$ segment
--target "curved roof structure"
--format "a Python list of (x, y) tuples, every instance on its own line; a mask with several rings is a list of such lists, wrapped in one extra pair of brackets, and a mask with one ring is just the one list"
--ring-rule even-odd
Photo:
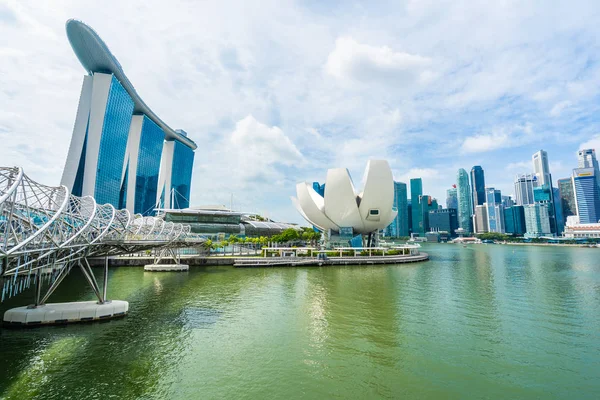
[(195, 142), (169, 126), (157, 116), (141, 98), (128, 78), (125, 74), (120, 64), (104, 42), (99, 36), (91, 27), (80, 21), (73, 19), (69, 19), (66, 23), (66, 30), (68, 39), (76, 55), (84, 68), (90, 73), (94, 72), (111, 73), (117, 78), (131, 97), (134, 102), (134, 113), (139, 114), (144, 114), (164, 130), (167, 139), (176, 140), (195, 150), (197, 146)]
[(397, 215), (398, 211), (393, 209), (394, 190), (393, 177), (389, 164), (384, 160), (369, 160), (365, 173), (364, 191), (357, 194), (347, 169), (343, 168), (330, 169), (327, 174), (324, 197), (322, 197), (306, 182), (298, 183), (296, 189), (298, 198), (292, 197), (292, 201), (299, 212), (307, 221), (320, 230), (325, 231), (329, 229), (339, 231), (341, 227), (352, 227), (355, 234), (367, 234), (387, 227)]

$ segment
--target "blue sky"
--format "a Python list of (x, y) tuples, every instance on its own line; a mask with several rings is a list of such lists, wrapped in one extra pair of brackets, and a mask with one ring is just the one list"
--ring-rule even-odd
[(348, 167), (358, 185), (368, 158), (384, 158), (390, 161), (396, 180), (423, 177), (424, 191), (445, 203), (445, 192), (455, 181), (457, 169), (483, 165), (487, 184), (511, 195), (514, 174), (532, 171), (531, 155), (540, 148), (548, 151), (553, 179), (567, 177), (576, 165), (576, 151), (582, 147), (600, 148), (599, 108), (600, 66), (600, 3), (592, 1), (474, 1), (419, 0), (380, 2), (265, 1), (261, 2), (123, 1), (0, 1), (0, 165), (22, 165), (31, 177), (49, 185), (58, 185), (66, 157), (84, 71), (69, 46), (63, 26), (68, 18), (79, 18), (93, 27), (104, 39), (147, 104), (172, 127), (185, 129), (199, 146), (196, 153), (191, 204), (229, 204), (232, 193), (235, 208), (264, 213), (278, 220), (302, 222), (289, 200), (298, 181), (323, 181), (328, 167)]

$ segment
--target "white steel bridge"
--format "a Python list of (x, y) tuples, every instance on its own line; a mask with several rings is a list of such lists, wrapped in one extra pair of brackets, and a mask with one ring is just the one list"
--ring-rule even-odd
[(104, 281), (101, 289), (87, 259), (91, 257), (106, 257), (115, 255), (133, 253), (149, 249), (160, 248), (173, 254), (172, 249), (201, 244), (205, 239), (190, 233), (190, 226), (164, 221), (160, 218), (132, 215), (126, 210), (117, 210), (110, 204), (98, 205), (92, 197), (74, 197), (65, 186), (51, 187), (33, 181), (18, 167), (0, 167), (0, 293), (2, 301), (17, 294), (34, 285), (36, 289), (33, 307), (42, 306), (74, 266), (80, 268), (101, 304), (107, 301), (106, 295), (108, 258), (105, 262)]

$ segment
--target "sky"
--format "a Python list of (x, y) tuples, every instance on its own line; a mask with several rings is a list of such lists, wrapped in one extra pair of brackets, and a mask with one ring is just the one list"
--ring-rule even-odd
[(149, 1), (56, 1), (0, 0), (0, 166), (20, 165), (31, 178), (47, 185), (59, 185), (73, 127), (84, 71), (70, 47), (65, 31), (65, 20), (74, 17), (90, 25), (103, 38), (146, 103), (171, 127), (184, 129), (197, 144), (191, 194), (191, 205), (222, 204), (244, 211), (257, 212), (279, 221), (303, 222), (290, 202), (298, 182), (324, 181), (328, 168), (347, 167), (359, 187), (368, 159), (388, 159), (396, 180), (404, 181), (421, 176), (424, 190), (445, 205), (446, 191), (456, 180), (457, 169), (480, 165), (485, 169), (486, 185), (512, 195), (514, 174), (532, 172), (531, 155), (542, 148), (548, 152), (553, 180), (568, 177), (577, 165), (576, 151), (581, 148), (596, 148), (600, 153), (600, 1), (455, 0), (337, 1)]

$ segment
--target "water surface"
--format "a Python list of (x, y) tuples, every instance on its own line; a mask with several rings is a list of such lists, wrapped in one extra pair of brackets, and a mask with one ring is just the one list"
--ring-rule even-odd
[[(0, 331), (0, 398), (78, 399), (95, 398), (195, 399), (228, 398), (254, 399), (275, 398), (409, 398), (432, 399), (498, 398), (551, 398), (600, 399), (600, 250), (581, 248), (481, 245), (465, 248), (454, 245), (424, 245), (431, 258), (429, 262), (393, 266), (253, 269), (195, 268), (188, 273), (148, 273), (139, 268), (116, 268), (110, 270), (109, 297), (130, 301), (130, 314), (122, 320), (72, 326)], [(50, 301), (68, 301), (94, 299), (77, 271), (68, 277)], [(29, 300), (27, 294), (0, 305), (0, 312)]]

